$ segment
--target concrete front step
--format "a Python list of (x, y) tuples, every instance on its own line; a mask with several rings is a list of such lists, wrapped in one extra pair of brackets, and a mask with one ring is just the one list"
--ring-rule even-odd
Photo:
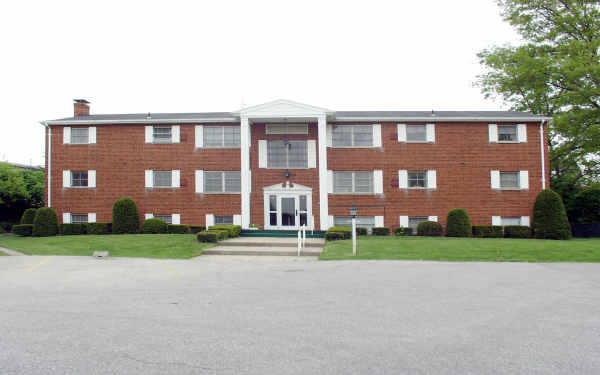
[[(209, 255), (266, 255), (297, 256), (297, 238), (292, 238), (272, 237), (268, 238), (262, 237), (240, 237), (221, 241), (216, 247), (207, 249), (203, 253)], [(324, 239), (312, 238), (306, 238), (304, 247), (301, 251), (301, 255), (308, 256), (319, 256), (325, 244)]]
[[(297, 248), (297, 238), (293, 238), (271, 237), (267, 238), (263, 237), (255, 237), (251, 238), (247, 237), (238, 237), (219, 242), (219, 246), (251, 247), (286, 247)], [(325, 240), (318, 238), (307, 238), (305, 241), (305, 248), (323, 248), (325, 244)]]
[[(297, 250), (290, 247), (259, 247), (255, 246), (253, 247), (231, 246), (218, 246), (203, 251), (203, 254), (208, 255), (244, 255), (267, 256), (297, 256), (298, 254)], [(312, 248), (303, 248), (299, 256), (320, 256), (322, 249)]]

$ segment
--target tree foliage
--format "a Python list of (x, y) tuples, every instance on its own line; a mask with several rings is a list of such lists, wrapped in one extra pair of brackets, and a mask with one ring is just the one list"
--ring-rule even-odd
[(7, 163), (0, 163), (0, 221), (10, 221), (17, 222), (23, 213), (27, 208), (35, 208), (42, 207), (44, 203), (44, 195), (45, 177), (43, 171), (30, 171), (14, 167)]
[(586, 186), (600, 177), (600, 63), (599, 58), (600, 36), (600, 6), (598, 1), (582, 0), (498, 0), (498, 4), (503, 10), (503, 16), (517, 31), (525, 42), (519, 46), (496, 46), (479, 52), (480, 63), (488, 70), (478, 78), (478, 83), (486, 97), (500, 97), (515, 110), (522, 110), (553, 117), (550, 127), (551, 186), (570, 200), (579, 186)]

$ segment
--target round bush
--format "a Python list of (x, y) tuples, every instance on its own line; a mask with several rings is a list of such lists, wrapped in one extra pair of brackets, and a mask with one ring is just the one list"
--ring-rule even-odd
[(148, 219), (143, 222), (141, 228), (141, 233), (146, 234), (160, 234), (167, 233), (167, 223), (161, 219), (154, 218)]
[(32, 235), (40, 237), (53, 236), (57, 235), (59, 230), (58, 223), (58, 218), (55, 210), (47, 207), (42, 208), (38, 209), (35, 216), (33, 226), (34, 224)]
[(447, 218), (446, 236), (451, 237), (470, 237), (472, 234), (472, 230), (470, 220), (466, 210), (457, 208), (450, 211)]
[(170, 225), (167, 225), (167, 232), (170, 234), (186, 234), (190, 233), (190, 227), (187, 225), (168, 224)]
[(24, 211), (24, 212), (21, 218), (20, 223), (21, 224), (33, 224), (37, 210), (38, 209), (33, 208), (29, 208)]
[(504, 237), (507, 238), (529, 238), (531, 235), (531, 228), (527, 226), (505, 226), (504, 229)]
[(420, 236), (433, 236), (435, 237), (442, 236), (442, 227), (440, 223), (432, 221), (426, 221), (419, 223), (419, 224), (417, 228), (417, 235)]
[(214, 243), (218, 242), (218, 237), (216, 232), (202, 231), (197, 233), (197, 239), (199, 242), (208, 243)]
[(394, 235), (399, 236), (409, 236), (413, 234), (413, 228), (411, 227), (398, 227), (394, 229)]
[(137, 233), (139, 225), (139, 214), (135, 202), (129, 198), (123, 198), (116, 201), (113, 207), (113, 213), (112, 230), (114, 234), (133, 233)]
[(540, 192), (537, 197), (534, 205), (533, 222), (533, 229), (535, 238), (542, 239), (549, 239), (566, 240), (571, 238), (571, 229), (567, 217), (564, 205), (559, 195), (550, 189), (547, 189)]

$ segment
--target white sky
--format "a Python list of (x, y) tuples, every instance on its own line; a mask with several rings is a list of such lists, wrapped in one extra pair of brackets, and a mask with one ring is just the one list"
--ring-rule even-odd
[(200, 1), (64, 1), (4, 1), (0, 7), (0, 103), (1, 113), (0, 160), (29, 164), (43, 164), (43, 127), (37, 121), (73, 116), (72, 98), (84, 98), (91, 101), (91, 113), (235, 111), (244, 103), (248, 106), (282, 98), (337, 110), (483, 110), (506, 109), (501, 103), (487, 100), (473, 84), (481, 69), (475, 54), (490, 45), (519, 42), (516, 34), (502, 18), (494, 0), (360, 1), (285, 1)]

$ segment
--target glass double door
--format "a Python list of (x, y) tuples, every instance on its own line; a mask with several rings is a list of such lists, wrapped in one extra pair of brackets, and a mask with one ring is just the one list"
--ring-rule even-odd
[(269, 200), (268, 225), (271, 229), (295, 229), (308, 224), (308, 212), (307, 195), (276, 194), (268, 195)]

